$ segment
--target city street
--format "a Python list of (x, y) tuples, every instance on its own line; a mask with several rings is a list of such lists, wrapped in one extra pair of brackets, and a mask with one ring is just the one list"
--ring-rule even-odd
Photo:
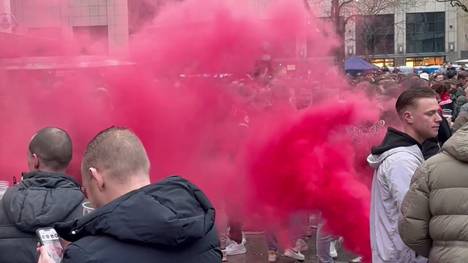
[(0, 0), (0, 131), (0, 263), (221, 263), (271, 263), (468, 262), (468, 0), (47, 0)]

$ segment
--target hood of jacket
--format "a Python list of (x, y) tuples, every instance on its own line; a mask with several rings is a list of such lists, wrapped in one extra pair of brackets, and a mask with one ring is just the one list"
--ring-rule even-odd
[(373, 155), (379, 155), (384, 153), (385, 152), (398, 147), (404, 147), (416, 145), (420, 146), (420, 144), (413, 138), (407, 134), (390, 127), (387, 131), (386, 135), (383, 141), (379, 146), (373, 147), (371, 151)]
[(379, 146), (373, 147), (371, 153), (367, 159), (368, 162), (371, 167), (376, 168), (387, 158), (392, 155), (396, 153), (402, 152), (406, 152), (413, 155), (419, 159), (422, 159), (421, 146), (417, 141), (405, 133), (389, 127), (387, 133), (383, 141)]
[(188, 244), (207, 235), (214, 228), (215, 218), (215, 210), (207, 198), (200, 189), (181, 177), (174, 176), (156, 184), (152, 184), (126, 194), (80, 219), (65, 223), (54, 225), (60, 236), (70, 241), (75, 241), (83, 237), (91, 235), (107, 235), (122, 241), (141, 243), (148, 245), (156, 245), (170, 247), (175, 247)]
[(456, 159), (462, 162), (468, 163), (468, 123), (464, 125), (453, 134), (445, 143), (442, 148), (443, 151), (446, 152), (452, 156)]
[(63, 221), (67, 220), (72, 213), (80, 208), (81, 204), (84, 200), (84, 196), (80, 190), (80, 185), (72, 178), (64, 174), (35, 171), (24, 175), (23, 180), (17, 185), (8, 189), (2, 200), (4, 209), (9, 221), (14, 223), (19, 230), (27, 232), (34, 232), (37, 228), (42, 227), (51, 226), (57, 222)]

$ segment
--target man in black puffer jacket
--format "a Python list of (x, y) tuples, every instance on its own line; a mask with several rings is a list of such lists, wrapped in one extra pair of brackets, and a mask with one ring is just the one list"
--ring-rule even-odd
[(35, 134), (29, 145), (28, 164), (30, 172), (23, 175), (23, 180), (18, 184), (8, 189), (0, 203), (0, 263), (30, 263), (37, 262), (37, 256), (36, 247), (38, 242), (35, 232), (37, 228), (53, 226), (56, 222), (71, 220), (82, 216), (82, 210), (81, 205), (84, 200), (84, 196), (80, 190), (80, 185), (64, 173), (72, 158), (72, 144), (70, 138), (66, 132), (57, 128), (44, 128)]
[[(222, 256), (215, 227), (215, 210), (201, 190), (186, 180), (176, 176), (168, 178), (157, 184), (150, 184), (150, 163), (143, 145), (136, 135), (127, 129), (119, 128), (110, 128), (98, 134), (89, 144), (82, 162), (82, 174), (83, 184), (89, 199), (97, 209), (93, 212), (77, 220), (54, 226), (62, 238), (72, 242), (65, 251), (63, 263), (89, 263), (93, 262), (106, 263), (214, 263), (221, 262)], [(51, 262), (43, 248), (40, 248), (41, 255), (39, 262)]]

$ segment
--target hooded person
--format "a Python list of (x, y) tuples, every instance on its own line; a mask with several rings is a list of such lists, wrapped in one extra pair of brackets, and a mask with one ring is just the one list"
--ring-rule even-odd
[(433, 157), (423, 164), (416, 172), (412, 180), (411, 188), (405, 197), (401, 208), (402, 214), (399, 225), (399, 232), (404, 242), (417, 253), (429, 258), (429, 262), (439, 262), (462, 263), (467, 261), (468, 255), (468, 226), (466, 222), (468, 201), (468, 176), (466, 172), (468, 168), (468, 124), (464, 124), (442, 147), (442, 152)]
[[(112, 127), (101, 132), (89, 143), (82, 162), (82, 172), (83, 186), (88, 197), (96, 210), (80, 219), (56, 225), (55, 227), (59, 235), (66, 240), (73, 242), (66, 248), (62, 262), (67, 263), (89, 263), (93, 262), (108, 263), (148, 262), (169, 263), (177, 262), (194, 263), (199, 262), (210, 263), (221, 262), (222, 255), (215, 226), (215, 210), (210, 202), (200, 189), (181, 177), (174, 176), (152, 185), (149, 177), (150, 163), (143, 145), (137, 136), (128, 129)], [(39, 262), (52, 262), (43, 248), (41, 248)]]
[(409, 188), (411, 179), (415, 171), (423, 162), (422, 144), (426, 140), (437, 136), (441, 120), (439, 113), (439, 107), (435, 92), (428, 88), (410, 88), (402, 93), (398, 98), (396, 104), (396, 110), (401, 121), (402, 131), (390, 127), (381, 145), (374, 147), (368, 158), (368, 162), (374, 169), (374, 173), (372, 185), (370, 218), (372, 257), (372, 263), (399, 263), (426, 262), (425, 258), (420, 257), (404, 244), (398, 233), (398, 219), (400, 215), (400, 209), (403, 198)]
[(65, 172), (72, 158), (72, 143), (70, 137), (65, 131), (58, 128), (44, 128), (36, 133), (29, 144), (28, 159), (29, 172), (23, 175), (23, 180), (15, 186), (9, 188), (0, 202), (0, 252), (0, 262), (5, 263), (15, 262), (16, 263), (37, 262), (37, 256), (36, 249), (38, 240), (35, 233), (38, 228), (53, 226), (57, 222), (72, 220), (82, 216), (82, 204), (84, 197), (80, 189), (80, 185), (71, 177), (66, 175)]

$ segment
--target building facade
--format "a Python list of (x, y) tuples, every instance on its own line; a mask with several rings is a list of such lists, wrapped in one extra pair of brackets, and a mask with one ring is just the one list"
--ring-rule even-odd
[(402, 4), (393, 10), (386, 10), (377, 15), (359, 16), (346, 26), (345, 47), (348, 56), (357, 55), (365, 57), (378, 65), (397, 66), (411, 66), (438, 65), (468, 57), (468, 14), (459, 8), (453, 7), (448, 3), (437, 2), (432, 0), (428, 1), (417, 1), (412, 4)]
[[(101, 45), (100, 50), (104, 49), (109, 54), (125, 50), (128, 44), (128, 13), (127, 0), (49, 0), (45, 1), (39, 0), (0, 0), (0, 8), (4, 8), (3, 13), (9, 13), (14, 21), (14, 25), (8, 32), (19, 34), (36, 34), (52, 38), (58, 36), (76, 38), (78, 43), (82, 42), (88, 45)], [(84, 45), (82, 49), (82, 54), (87, 54), (92, 53)]]
[[(468, 13), (464, 12), (461, 8), (453, 7), (447, 2), (439, 2), (435, 0), (409, 0), (393, 1), (394, 5), (390, 8), (390, 3), (386, 8), (372, 14), (364, 14), (360, 11), (357, 16), (355, 3), (365, 4), (365, 0), (352, 2), (342, 0), (338, 3), (348, 2), (340, 12), (343, 22), (344, 52), (346, 56), (361, 56), (381, 66), (406, 66), (439, 65), (447, 62), (451, 62), (461, 59), (468, 58)], [(331, 9), (331, 0), (308, 0), (309, 5), (313, 8), (314, 15), (324, 19), (329, 19)], [(307, 57), (306, 40), (298, 40), (299, 56)], [(260, 10), (273, 0), (251, 0)], [(366, 0), (374, 3), (379, 3), (385, 7), (385, 0)], [(468, 0), (463, 0), (468, 6)]]
[[(383, 10), (377, 14), (359, 15), (352, 19), (346, 19), (353, 15), (352, 8), (345, 9), (340, 13), (347, 22), (344, 25), (344, 52), (346, 56), (358, 55), (373, 61), (377, 65), (397, 66), (402, 65), (413, 66), (439, 64), (449, 61), (468, 58), (468, 14), (459, 8), (453, 7), (448, 3), (442, 3), (435, 0), (408, 0), (390, 10)], [(41, 35), (52, 36), (62, 35), (75, 38), (80, 42), (100, 45), (111, 54), (127, 48), (129, 37), (129, 20), (128, 1), (138, 1), (136, 0), (0, 0), (0, 32), (20, 34), (25, 33), (37, 33)], [(330, 16), (331, 0), (309, 0), (310, 5), (314, 7), (314, 11), (317, 16), (326, 19)], [(307, 57), (307, 39), (297, 39), (296, 57)], [(258, 9), (261, 17), (266, 6), (274, 0), (250, 0), (253, 6)], [(83, 54), (91, 53), (87, 48), (83, 47)]]

